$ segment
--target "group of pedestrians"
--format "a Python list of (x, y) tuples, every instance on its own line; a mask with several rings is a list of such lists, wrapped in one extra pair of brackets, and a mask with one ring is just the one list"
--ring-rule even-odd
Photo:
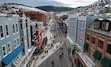
[(60, 50), (61, 50), (61, 54), (59, 55), (60, 59), (62, 58), (64, 54), (63, 51), (63, 47), (61, 47)]

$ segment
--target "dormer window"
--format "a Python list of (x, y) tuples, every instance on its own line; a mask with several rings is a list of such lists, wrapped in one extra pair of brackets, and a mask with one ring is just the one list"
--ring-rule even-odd
[(96, 19), (94, 23), (94, 28), (96, 29), (100, 29), (101, 25), (101, 20)]
[(111, 21), (107, 20), (103, 20), (102, 24), (102, 28), (101, 29), (105, 31), (109, 31), (109, 22)]

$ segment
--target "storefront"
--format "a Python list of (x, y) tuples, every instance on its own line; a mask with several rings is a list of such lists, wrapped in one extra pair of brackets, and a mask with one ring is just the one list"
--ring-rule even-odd
[[(11, 66), (12, 67), (12, 65), (16, 65), (20, 62), (21, 58), (17, 56), (19, 55), (19, 54), (23, 49), (23, 45), (18, 46), (16, 49), (15, 49), (9, 54), (4, 58), (2, 60), (2, 67), (8, 66), (9, 64), (9, 67)], [(12, 63), (12, 64), (11, 65), (11, 63)]]

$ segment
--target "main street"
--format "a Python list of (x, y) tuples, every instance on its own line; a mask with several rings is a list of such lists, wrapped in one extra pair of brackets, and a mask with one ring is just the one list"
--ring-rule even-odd
[(44, 36), (47, 37), (48, 41), (47, 39), (47, 43), (44, 48), (42, 53), (36, 56), (35, 57), (35, 58), (31, 66), (32, 67), (76, 67), (74, 66), (73, 66), (72, 59), (68, 53), (68, 47), (67, 49), (66, 44), (65, 37), (63, 35), (61, 30), (58, 24), (55, 20), (56, 19), (54, 19), (50, 21), (48, 25), (48, 29), (45, 34)]

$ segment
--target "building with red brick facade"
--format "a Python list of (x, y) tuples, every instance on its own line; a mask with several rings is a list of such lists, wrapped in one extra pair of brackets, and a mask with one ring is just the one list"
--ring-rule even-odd
[(86, 29), (85, 37), (85, 41), (84, 48), (86, 54), (93, 60), (96, 65), (96, 67), (111, 67), (111, 19), (109, 18), (99, 18), (95, 20), (94, 23), (89, 27), (91, 28)]
[(22, 15), (23, 13), (31, 19), (31, 20), (36, 21), (43, 22), (45, 26), (46, 24), (47, 26), (48, 14), (43, 13), (39, 12), (29, 11), (31, 12), (17, 12), (17, 14)]

